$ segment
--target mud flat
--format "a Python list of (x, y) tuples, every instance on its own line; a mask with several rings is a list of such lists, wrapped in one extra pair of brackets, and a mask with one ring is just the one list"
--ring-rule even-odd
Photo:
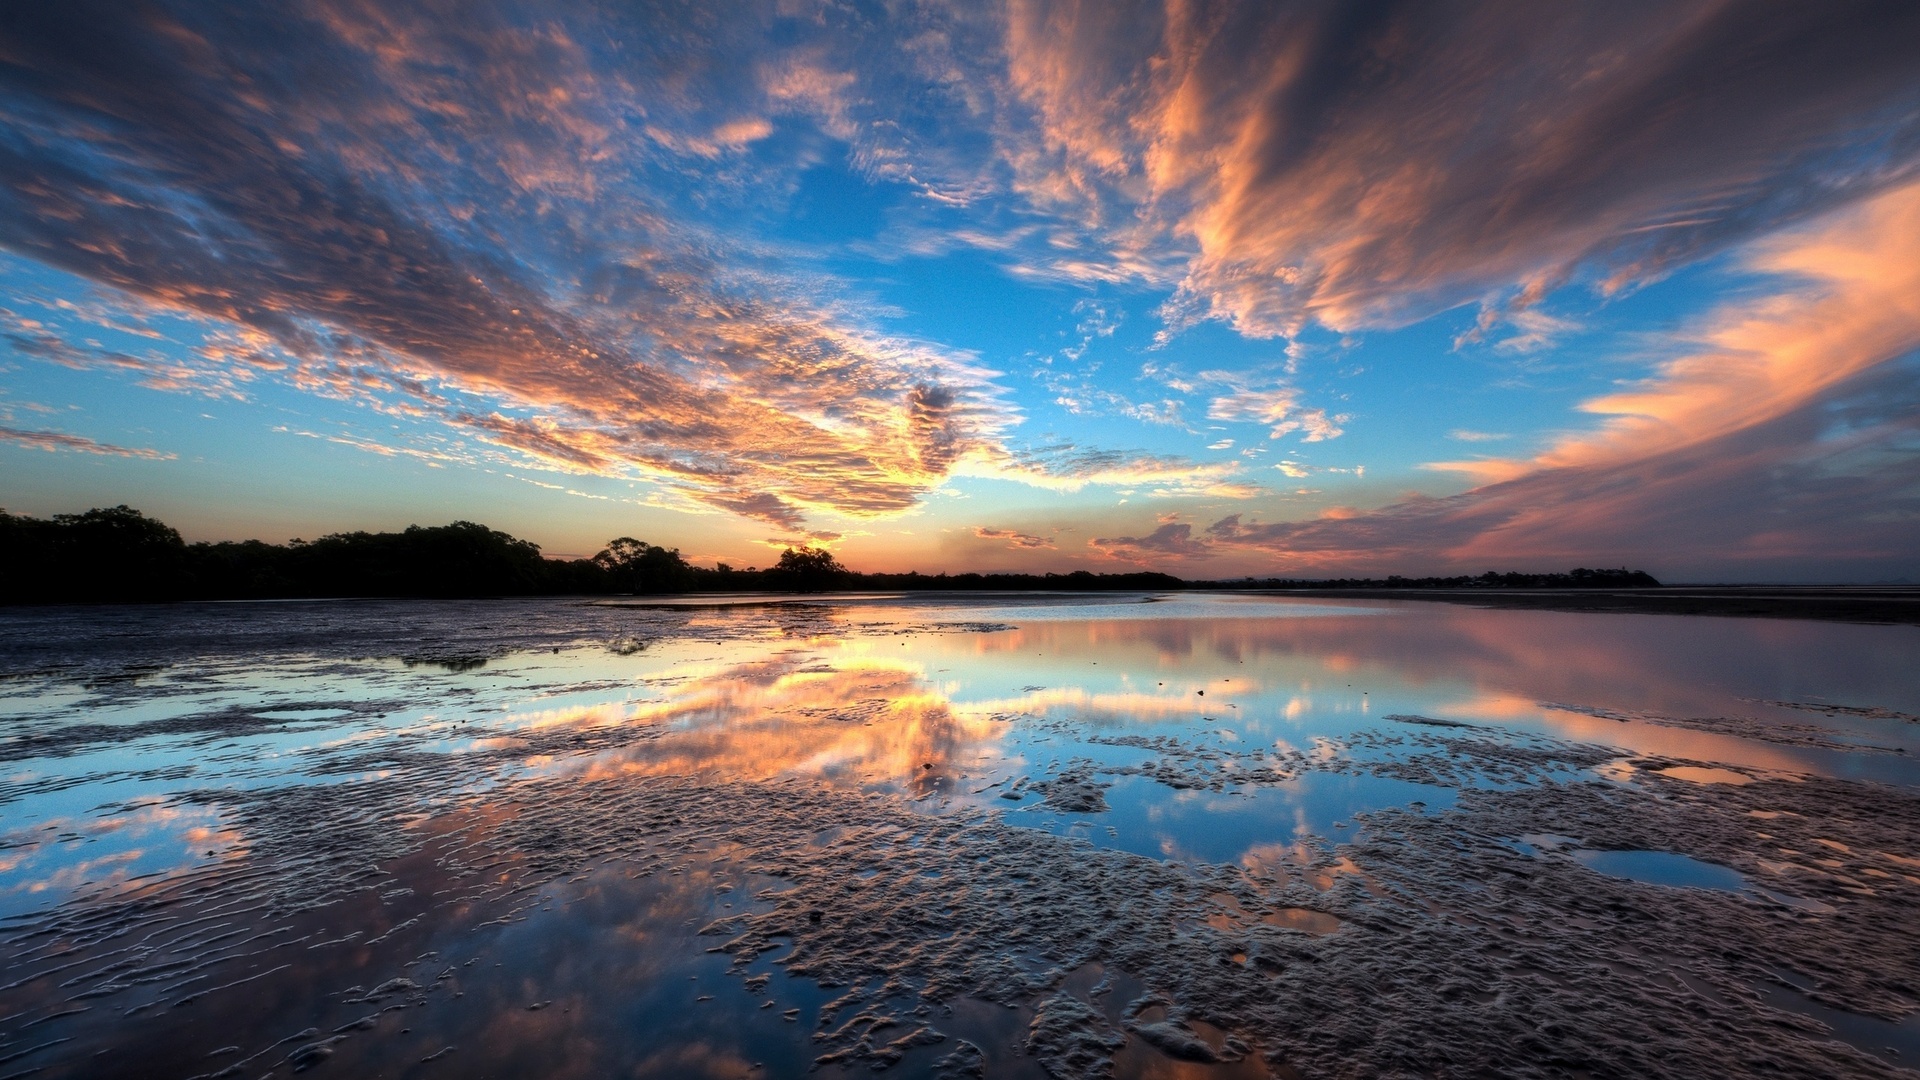
[[(1198, 610), (1187, 627), (1102, 613), (850, 611), (827, 607), (798, 615), (764, 607), (663, 626), (632, 650), (632, 622), (498, 646), (479, 667), (428, 666), (342, 643), (255, 662), (242, 650), (180, 651), (140, 680), (97, 682), (98, 665), (25, 675), (7, 688), (9, 911), (0, 929), (0, 1070), (45, 1076), (496, 1075), (1158, 1077), (1908, 1075), (1920, 1052), (1920, 780), (1895, 768), (1915, 738), (1914, 703), (1896, 696), (1825, 703), (1750, 654), (1758, 639), (1736, 637), (1710, 696), (1675, 687), (1570, 705), (1568, 685), (1509, 658), (1505, 688), (1369, 669), (1323, 613), (1312, 628), (1223, 628), (1234, 610)], [(1517, 643), (1541, 639), (1535, 614), (1486, 612)], [(1612, 675), (1604, 622), (1587, 626), (1596, 685)], [(1911, 639), (1893, 638), (1882, 655), (1896, 665)], [(1296, 631), (1325, 646), (1303, 660)]]

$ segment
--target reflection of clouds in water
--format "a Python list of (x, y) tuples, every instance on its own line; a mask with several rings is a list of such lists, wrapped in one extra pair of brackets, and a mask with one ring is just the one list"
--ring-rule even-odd
[(1096, 723), (1121, 719), (1180, 717), (1184, 719), (1192, 719), (1197, 706), (1186, 696), (1171, 696), (1138, 692), (1094, 692), (1078, 687), (1061, 687), (1032, 692), (1020, 696), (967, 701), (954, 706), (968, 712), (998, 712), (1017, 711), (1040, 717), (1056, 713)]
[(1537, 727), (1570, 741), (1620, 747), (1631, 752), (1694, 760), (1721, 762), (1756, 769), (1794, 774), (1821, 770), (1818, 764), (1805, 755), (1736, 736), (1600, 718), (1569, 710), (1543, 707), (1538, 698), (1489, 692), (1433, 707), (1435, 712), (1450, 718), (1503, 721)]
[(963, 756), (968, 748), (997, 738), (1005, 723), (969, 712), (956, 713), (946, 696), (927, 684), (924, 664), (824, 651), (794, 651), (734, 668), (716, 667), (710, 674), (682, 683), (666, 701), (556, 711), (518, 720), (540, 728), (634, 724), (654, 727), (658, 736), (582, 762), (564, 762), (564, 767), (591, 779), (617, 774), (717, 775), (736, 780), (762, 780), (788, 773), (830, 780), (881, 779), (919, 784)]
[[(1848, 688), (1849, 658), (1802, 653), (1847, 646), (1848, 629), (1686, 623), (1719, 635), (1688, 654), (1664, 621), (1431, 607), (1305, 620), (1238, 618), (1176, 628), (1141, 619), (1039, 623), (1017, 632), (861, 635), (862, 620), (899, 619), (906, 609), (839, 609), (834, 633), (658, 646), (630, 657), (596, 647), (500, 658), (481, 673), (394, 675), (418, 690), (407, 713), (289, 734), (269, 778), (301, 780), (261, 795), (227, 794), (251, 850), (112, 895), (138, 903), (195, 889), (206, 904), (141, 908), (139, 918), (190, 919), (249, 890), (327, 898), (312, 920), (384, 937), (301, 954), (301, 967), (217, 997), (223, 1045), (355, 1020), (312, 1004), (345, 986), (406, 974), (426, 986), (443, 963), (455, 972), (433, 1004), (338, 1046), (332, 1072), (367, 1075), (457, 1043), (461, 1067), (585, 1076), (639, 1063), (661, 1075), (723, 1075), (765, 1055), (728, 1038), (770, 1038), (804, 1064), (815, 1024), (780, 1020), (814, 977), (947, 988), (941, 1002), (1001, 978), (1009, 941), (1040, 963), (1106, 962), (1185, 990), (1236, 981), (1240, 1031), (1339, 1032), (1341, 1054), (1368, 1044), (1377, 1017), (1309, 1016), (1317, 1004), (1400, 986), (1388, 1012), (1448, 1031), (1479, 1032), (1511, 1015), (1406, 979), (1405, 926), (1435, 942), (1435, 970), (1472, 973), (1498, 992), (1554, 993), (1536, 974), (1575, 955), (1594, 964), (1650, 946), (1704, 966), (1728, 964), (1724, 941), (1762, 942), (1788, 923), (1740, 898), (1650, 898), (1635, 886), (1528, 864), (1530, 887), (1462, 894), (1457, 882), (1491, 882), (1520, 855), (1486, 838), (1578, 826), (1594, 846), (1671, 843), (1732, 861), (1747, 817), (1701, 816), (1717, 806), (1809, 809), (1803, 791), (1842, 792), (1841, 781), (1699, 787), (1642, 771), (1621, 785), (1539, 784), (1458, 793), (1368, 771), (1356, 724), (1440, 759), (1457, 753), (1489, 771), (1540, 741), (1501, 730), (1544, 723), (1592, 724), (1596, 739), (1639, 728), (1658, 738), (1706, 738), (1782, 756), (1788, 749), (1544, 709), (1541, 701), (1725, 709), (1737, 694), (1772, 694), (1770, 664), (1789, 653), (1830, 695)], [(1000, 802), (1004, 788), (909, 804), (965, 770), (1059, 777), (1111, 750), (1111, 762), (1154, 766), (1113, 780), (1106, 812)], [(218, 822), (166, 818), (171, 805), (117, 809), (96, 824), (102, 837), (182, 868), (181, 846)], [(1624, 919), (1614, 939), (1558, 916), (1593, 900), (1611, 912), (1710, 902), (1711, 939), (1687, 934), (1685, 918)], [(1626, 974), (1576, 992), (1617, 1030), (1671, 990)], [(763, 932), (811, 969), (776, 968), (769, 1012), (710, 949), (750, 935), (737, 954), (767, 972), (781, 953), (758, 951)], [(1856, 852), (1910, 847), (1866, 813), (1818, 829)], [(1475, 733), (1375, 722), (1358, 710), (1369, 690), (1383, 713), (1459, 716)], [(767, 919), (698, 930), (750, 910), (765, 885), (747, 866), (783, 876)], [(1790, 847), (1828, 857), (1803, 817), (1763, 822)], [(99, 1032), (155, 981), (63, 1024)], [(1114, 718), (1160, 726), (1125, 744), (1098, 728)], [(1531, 928), (1522, 944), (1452, 904)], [(1311, 769), (1251, 754), (1303, 746)], [(237, 771), (157, 783), (240, 786)], [(404, 1023), (434, 1040), (416, 1053), (394, 1038)], [(1285, 602), (1231, 602), (1219, 611), (1286, 610)], [(1772, 874), (1809, 876), (1821, 864), (1804, 858)], [(211, 984), (250, 974), (237, 955)], [(1209, 923), (1227, 890), (1239, 915)], [(62, 871), (137, 875), (102, 862)], [(168, 1009), (139, 1018), (158, 1026), (188, 1013)], [(1072, 842), (1044, 833), (1088, 821)], [(52, 875), (23, 863), (7, 879)], [(65, 1047), (83, 1062), (100, 1040)], [(1227, 719), (1245, 745), (1222, 746)], [(1893, 680), (1868, 666), (1864, 687)], [(437, 948), (434, 964), (401, 963)]]
[(243, 853), (241, 833), (224, 825), (216, 809), (175, 803), (148, 802), (124, 807), (103, 817), (43, 819), (0, 838), (10, 848), (0, 860), (0, 874), (7, 875), (3, 891), (28, 896), (63, 895), (84, 888), (88, 896), (97, 897), (124, 890), (132, 879), (183, 864), (195, 864), (207, 858), (231, 858)]

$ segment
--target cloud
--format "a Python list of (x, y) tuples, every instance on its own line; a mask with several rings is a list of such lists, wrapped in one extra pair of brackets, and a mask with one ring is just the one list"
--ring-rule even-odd
[(177, 455), (152, 449), (130, 448), (99, 442), (85, 437), (55, 432), (25, 430), (0, 426), (0, 441), (49, 452), (67, 451), (150, 460), (175, 460)]
[[(1526, 567), (1548, 569), (1584, 564), (1632, 565), (1684, 580), (1754, 579), (1799, 580), (1914, 575), (1920, 532), (1920, 372), (1905, 369), (1869, 379), (1781, 418), (1734, 434), (1632, 461), (1541, 471), (1446, 498), (1412, 497), (1374, 511), (1333, 511), (1305, 521), (1257, 523), (1234, 514), (1210, 525), (1204, 537), (1222, 553), (1258, 554), (1261, 572), (1423, 572)], [(1836, 414), (1851, 428), (1839, 435), (1829, 428)]]
[[(556, 469), (653, 479), (723, 509), (793, 528), (810, 512), (872, 517), (908, 510), (966, 457), (990, 451), (1017, 417), (987, 372), (959, 353), (872, 330), (861, 317), (763, 262), (672, 197), (683, 158), (736, 152), (769, 136), (773, 124), (718, 90), (757, 64), (754, 50), (714, 25), (607, 25), (612, 14), (577, 7), (529, 24), (496, 10), (444, 21), (417, 10), (344, 4), (152, 9), (133, 19), (78, 5), (11, 20), (0, 31), (0, 245), (120, 291), (138, 305), (189, 316), (245, 348), (209, 347), (203, 355), (225, 373), (269, 370), (242, 357), (273, 356), (299, 388), (428, 417)], [(14, 345), (55, 362), (139, 366), (163, 389), (188, 385), (144, 358), (63, 352), (44, 336)], [(776, 103), (821, 112), (829, 86), (793, 71), (769, 86)], [(612, 58), (592, 43), (619, 38), (635, 43)], [(698, 63), (681, 47), (703, 41)]]
[(1753, 244), (1741, 257), (1745, 269), (1789, 283), (1780, 290), (1721, 306), (1682, 334), (1690, 350), (1660, 365), (1655, 375), (1621, 391), (1582, 403), (1581, 410), (1606, 418), (1598, 429), (1566, 435), (1533, 459), (1434, 463), (1432, 467), (1516, 475), (1536, 470), (1617, 463), (1720, 438), (1804, 408), (1819, 395), (1920, 345), (1920, 183), (1893, 190), (1848, 210)]
[(1055, 491), (1078, 491), (1090, 485), (1130, 488), (1148, 486), (1165, 495), (1247, 498), (1264, 493), (1262, 489), (1236, 481), (1241, 465), (1233, 461), (1198, 463), (1179, 456), (1142, 454), (1064, 444), (1017, 451), (995, 451), (963, 463), (955, 470), (960, 474), (1008, 480)]
[[(1292, 335), (1312, 321), (1337, 329), (1397, 325), (1508, 289), (1535, 295), (1578, 274), (1611, 291), (1912, 176), (1920, 146), (1920, 57), (1907, 43), (1920, 33), (1920, 8), (1877, 0), (1801, 6), (1694, 0), (1659, 7), (1442, 3), (1236, 2), (1076, 4), (1021, 0), (1008, 14), (1009, 91), (1031, 112), (1031, 125), (1008, 125), (1006, 156), (1035, 203), (1071, 207), (1122, 263), (1182, 250), (1181, 290), (1168, 310), (1176, 321), (1220, 317), (1251, 335)], [(1532, 349), (1566, 328), (1534, 314), (1505, 347)]]
[(1299, 390), (1289, 387), (1263, 389), (1240, 389), (1230, 394), (1211, 398), (1207, 417), (1216, 420), (1259, 423), (1270, 426), (1269, 437), (1275, 440), (1295, 431), (1304, 432), (1302, 442), (1318, 442), (1338, 437), (1345, 432), (1338, 425), (1346, 421), (1344, 416), (1329, 417), (1323, 408), (1301, 409), (1299, 405)]
[(1498, 433), (1484, 432), (1467, 429), (1454, 429), (1448, 433), (1447, 437), (1456, 441), (1477, 442), (1499, 441), (1511, 437), (1506, 433)]
[(1690, 348), (1640, 383), (1582, 405), (1604, 421), (1593, 430), (1568, 434), (1532, 458), (1436, 463), (1487, 480), (1485, 486), (1448, 498), (1413, 497), (1372, 512), (1333, 512), (1302, 522), (1251, 523), (1230, 515), (1206, 530), (1211, 543), (1267, 553), (1291, 567), (1459, 567), (1502, 562), (1623, 561), (1702, 574), (1727, 567), (1791, 577), (1847, 565), (1850, 573), (1912, 573), (1920, 546), (1920, 282), (1920, 182), (1751, 245), (1741, 256), (1746, 270), (1771, 276), (1777, 287), (1727, 302), (1684, 333)]
[[(968, 245), (1026, 276), (1126, 282), (1167, 290), (1170, 328), (1216, 317), (1253, 336), (1400, 325), (1452, 305), (1480, 303), (1494, 348), (1527, 352), (1580, 328), (1540, 306), (1551, 290), (1578, 280), (1614, 293), (1701, 257), (1909, 185), (1920, 154), (1920, 8), (1878, 0), (1773, 7), (1756, 0), (1682, 0), (1650, 13), (1632, 6), (1195, 2), (842, 7), (498, 4), (461, 11), (349, 1), (120, 5), (79, 1), (26, 7), (0, 24), (0, 247), (116, 291), (131, 311), (183, 316), (204, 334), (189, 358), (81, 349), (47, 327), (14, 327), (13, 348), (51, 363), (129, 370), (154, 387), (243, 396), (261, 378), (444, 426), (454, 436), (521, 463), (651, 481), (672, 497), (803, 533), (813, 518), (899, 515), (958, 474), (1066, 490), (1100, 483), (1184, 496), (1245, 498), (1263, 492), (1228, 464), (1084, 449), (1031, 452), (1010, 437), (1022, 418), (997, 374), (968, 353), (890, 331), (851, 289), (770, 236), (807, 170), (836, 154), (860, 176), (913, 194), (896, 230), (861, 251), (886, 259)], [(1846, 268), (1864, 233), (1825, 253), (1790, 238), (1755, 249), (1748, 268), (1809, 282), (1766, 308), (1733, 306), (1655, 380), (1589, 404), (1603, 422), (1536, 457), (1440, 463), (1490, 483), (1622, 468), (1784, 423), (1872, 370), (1870, 339), (1898, 335), (1906, 301)], [(1208, 399), (1207, 416), (1321, 442), (1348, 421), (1248, 376)], [(1181, 402), (1094, 398), (1072, 398), (1152, 422), (1177, 423)], [(1112, 311), (1079, 310), (1077, 349), (1113, 333)], [(1819, 305), (1826, 328), (1787, 324), (1800, 301)], [(1864, 258), (1898, 278), (1893, 247)], [(1799, 329), (1808, 358), (1780, 360)]]
[(1168, 521), (1143, 537), (1092, 538), (1088, 542), (1089, 547), (1110, 558), (1140, 565), (1148, 565), (1163, 558), (1186, 559), (1206, 559), (1216, 554), (1212, 545), (1204, 540), (1195, 538), (1190, 524)]
[(1010, 546), (1021, 549), (1054, 550), (1056, 544), (1049, 538), (1021, 533), (1015, 530), (983, 527), (974, 527), (972, 531), (974, 536), (982, 539), (1003, 540)]

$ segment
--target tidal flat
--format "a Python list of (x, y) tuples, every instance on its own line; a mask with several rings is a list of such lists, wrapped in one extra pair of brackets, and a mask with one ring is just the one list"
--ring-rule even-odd
[(1124, 1078), (1916, 1076), (1920, 1058), (1920, 626), (1472, 608), (1414, 601), (1132, 594), (405, 602), (359, 601), (0, 610), (0, 1076), (83, 1077), (738, 1077), (867, 1076)]

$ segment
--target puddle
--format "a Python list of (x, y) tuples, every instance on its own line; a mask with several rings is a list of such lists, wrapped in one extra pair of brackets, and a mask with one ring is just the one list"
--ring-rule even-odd
[(1263, 925), (1298, 931), (1318, 936), (1330, 935), (1339, 931), (1344, 923), (1338, 918), (1325, 912), (1306, 908), (1286, 907), (1249, 913), (1232, 895), (1222, 893), (1212, 896), (1213, 901), (1225, 909), (1207, 917), (1203, 923), (1216, 930), (1231, 932), (1244, 930), (1254, 925)]
[(1548, 852), (1567, 856), (1592, 870), (1615, 877), (1664, 887), (1708, 889), (1745, 895), (1815, 914), (1831, 914), (1838, 909), (1818, 900), (1795, 896), (1759, 885), (1733, 869), (1675, 853), (1644, 850), (1583, 849), (1576, 838), (1549, 834), (1530, 834), (1508, 845), (1534, 858)]
[[(1062, 815), (1047, 812), (1043, 804), (1028, 812), (1040, 815), (1031, 824), (1057, 834), (1158, 859), (1228, 864), (1241, 862), (1249, 853), (1275, 846), (1288, 846), (1310, 838), (1329, 845), (1350, 840), (1358, 828), (1357, 815), (1379, 810), (1417, 807), (1428, 812), (1451, 807), (1456, 794), (1448, 788), (1381, 777), (1316, 774), (1277, 784), (1216, 792), (1172, 789), (1144, 777), (1122, 776), (1105, 793), (1111, 809), (1101, 813)], [(1009, 820), (1028, 825), (1021, 814)]]
[(1727, 769), (1693, 766), (1675, 766), (1654, 771), (1659, 775), (1701, 784), (1727, 784), (1739, 786), (1752, 783), (1754, 778), (1748, 774)]
[(1591, 870), (1608, 876), (1671, 888), (1695, 888), (1737, 893), (1752, 892), (1745, 877), (1735, 870), (1678, 853), (1650, 850), (1584, 848), (1579, 838), (1554, 834), (1525, 834), (1516, 841), (1507, 841), (1507, 846), (1535, 858), (1551, 855), (1568, 857)]
[(1567, 852), (1572, 858), (1598, 873), (1665, 887), (1710, 889), (1738, 893), (1746, 890), (1747, 882), (1743, 875), (1727, 867), (1701, 861), (1685, 855), (1663, 851), (1574, 849)]
[(1911, 1014), (1897, 1022), (1832, 1008), (1809, 999), (1802, 991), (1811, 987), (1808, 981), (1790, 972), (1778, 972), (1783, 985), (1772, 983), (1758, 983), (1753, 988), (1769, 1006), (1813, 1018), (1831, 1029), (1835, 1038), (1889, 1063), (1911, 1069), (1920, 1061), (1920, 1013)]

